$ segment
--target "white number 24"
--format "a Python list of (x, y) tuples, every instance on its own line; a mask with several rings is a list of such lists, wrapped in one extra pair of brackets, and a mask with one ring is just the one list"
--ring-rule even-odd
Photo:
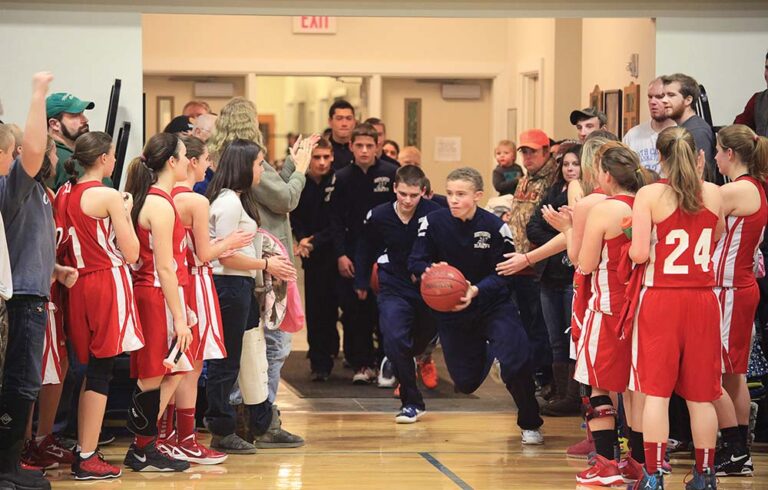
[[(673, 263), (688, 249), (690, 241), (688, 233), (682, 229), (676, 229), (669, 232), (666, 237), (665, 244), (670, 245), (677, 244), (675, 248), (665, 260), (663, 270), (664, 274), (688, 274), (690, 268), (686, 265), (680, 265)], [(696, 243), (693, 254), (694, 264), (700, 265), (705, 272), (709, 271), (709, 265), (711, 261), (711, 243), (713, 230), (705, 227)]]

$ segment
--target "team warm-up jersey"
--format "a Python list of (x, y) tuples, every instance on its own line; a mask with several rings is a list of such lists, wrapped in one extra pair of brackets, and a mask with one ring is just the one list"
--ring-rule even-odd
[(471, 220), (463, 221), (453, 217), (449, 209), (441, 209), (431, 213), (422, 222), (418, 235), (408, 262), (409, 271), (420, 278), (426, 268), (435, 263), (443, 261), (456, 268), (474, 285), (478, 287), (481, 299), (485, 297), (499, 298), (509, 294), (509, 285), (511, 278), (498, 275), (496, 271), (496, 265), (504, 260), (504, 254), (515, 251), (509, 226), (492, 213), (478, 208)]
[[(619, 278), (617, 274), (617, 268), (621, 258), (623, 246), (631, 240), (623, 233), (615, 237), (604, 241), (601, 253), (601, 259), (597, 269), (592, 273), (591, 282), (591, 296), (589, 300), (589, 309), (611, 315), (618, 315), (625, 301), (625, 285)], [(632, 207), (634, 200), (634, 196), (618, 195), (608, 199), (618, 200)]]
[(402, 289), (415, 291), (419, 288), (411, 281), (411, 274), (408, 268), (408, 259), (420, 227), (428, 214), (443, 208), (435, 202), (422, 198), (414, 210), (414, 214), (406, 225), (396, 213), (396, 202), (379, 205), (368, 213), (363, 230), (362, 237), (355, 260), (355, 289), (366, 289), (370, 281), (371, 268), (374, 261), (378, 262), (379, 283), (382, 288)]
[(768, 209), (765, 192), (762, 185), (755, 178), (745, 175), (736, 179), (736, 181), (744, 180), (753, 183), (760, 193), (761, 204), (759, 210), (750, 216), (727, 216), (725, 220), (725, 231), (717, 244), (713, 258), (716, 285), (720, 287), (733, 287), (740, 288), (747, 287), (755, 283), (755, 276), (753, 271), (755, 256), (762, 239), (768, 217)]
[[(139, 261), (134, 268), (134, 286), (146, 286), (161, 287), (154, 261), (154, 256), (151, 232), (140, 225), (136, 225), (136, 231), (139, 239), (140, 247)], [(172, 197), (165, 192), (155, 187), (151, 187), (148, 194), (162, 197), (168, 201), (173, 208), (175, 217), (174, 226), (172, 237), (173, 255), (174, 264), (179, 286), (183, 287), (187, 284), (188, 276), (186, 257), (187, 251), (186, 231), (175, 207)]]
[(377, 159), (373, 165), (366, 172), (357, 164), (349, 165), (336, 172), (336, 184), (331, 201), (331, 223), (333, 230), (333, 240), (336, 257), (347, 256), (353, 260), (356, 252), (357, 242), (362, 231), (364, 219), (367, 213), (377, 205), (394, 201), (394, 194), (393, 190), (395, 175), (398, 167), (388, 162)]
[(297, 206), (290, 214), (291, 228), (297, 241), (312, 236), (313, 253), (310, 258), (321, 249), (324, 250), (331, 245), (333, 235), (330, 225), (331, 200), (336, 184), (336, 175), (332, 169), (330, 172), (317, 182), (308, 175)]
[(715, 249), (714, 234), (719, 217), (703, 206), (696, 214), (689, 214), (678, 208), (664, 220), (652, 225), (650, 255), (643, 282), (646, 287), (682, 288), (696, 288), (711, 287), (715, 285), (712, 255)]
[(110, 217), (96, 218), (86, 215), (82, 210), (81, 205), (82, 195), (86, 190), (104, 186), (101, 182), (93, 181), (75, 184), (67, 182), (60, 188), (54, 202), (57, 230), (60, 235), (58, 254), (66, 265), (76, 267), (80, 275), (126, 265), (125, 259), (116, 244), (115, 234)]

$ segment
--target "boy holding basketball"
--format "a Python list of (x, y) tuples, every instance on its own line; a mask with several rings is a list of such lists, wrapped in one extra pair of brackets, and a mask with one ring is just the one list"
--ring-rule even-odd
[(408, 258), (420, 227), (429, 213), (441, 209), (440, 205), (423, 197), (426, 187), (426, 176), (420, 168), (415, 166), (405, 166), (398, 169), (395, 175), (394, 186), (396, 202), (379, 204), (369, 212), (366, 218), (355, 262), (354, 288), (359, 299), (367, 298), (373, 262), (378, 258), (378, 274), (380, 290), (377, 299), (379, 310), (379, 325), (382, 332), (385, 354), (392, 363), (395, 376), (400, 382), (400, 396), (402, 408), (395, 418), (396, 423), (414, 423), (425, 413), (425, 404), (416, 382), (414, 356), (423, 352), (435, 334), (435, 326), (428, 309), (421, 298), (415, 278), (408, 270)]
[(451, 171), (447, 179), (448, 208), (431, 213), (422, 223), (409, 260), (409, 271), (424, 280), (423, 274), (435, 263), (445, 262), (458, 269), (468, 280), (469, 286), (465, 295), (450, 313), (436, 312), (437, 326), (448, 370), (457, 390), (464, 393), (472, 393), (481, 385), (488, 373), (494, 357), (500, 361), (502, 378), (518, 408), (518, 426), (522, 429), (522, 444), (543, 444), (543, 437), (539, 429), (543, 423), (535, 397), (535, 386), (532, 374), (528, 340), (522, 325), (517, 309), (510, 299), (509, 280), (496, 274), (494, 265), (503, 259), (503, 254), (514, 250), (511, 233), (507, 225), (491, 213), (477, 206), (483, 195), (483, 179), (477, 170), (466, 167)]

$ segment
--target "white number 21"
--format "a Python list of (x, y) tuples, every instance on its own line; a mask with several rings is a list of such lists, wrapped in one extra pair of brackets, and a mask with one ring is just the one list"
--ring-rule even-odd
[[(677, 243), (676, 247), (665, 260), (663, 271), (666, 274), (688, 274), (689, 270), (688, 265), (680, 265), (673, 263), (688, 249), (690, 241), (688, 233), (684, 230), (680, 229), (674, 229), (666, 236), (665, 245), (672, 245)], [(701, 266), (703, 271), (709, 271), (709, 264), (711, 260), (711, 246), (712, 228), (704, 228), (696, 243), (693, 254), (694, 264)]]

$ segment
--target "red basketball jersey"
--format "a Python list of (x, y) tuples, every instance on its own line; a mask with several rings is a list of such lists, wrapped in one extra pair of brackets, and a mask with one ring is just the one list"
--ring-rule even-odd
[[(631, 240), (623, 233), (608, 240), (603, 240), (601, 259), (597, 269), (592, 273), (591, 282), (591, 295), (588, 306), (591, 310), (611, 315), (619, 315), (625, 300), (625, 284), (618, 278), (617, 269), (622, 254), (621, 247)], [(634, 202), (634, 196), (619, 195), (608, 198), (623, 202), (631, 208)]]
[(736, 179), (736, 181), (744, 180), (753, 184), (759, 190), (761, 202), (759, 210), (750, 216), (727, 216), (725, 220), (725, 231), (717, 244), (713, 258), (716, 285), (720, 287), (735, 287), (740, 288), (747, 287), (755, 283), (755, 275), (753, 271), (755, 257), (758, 248), (763, 238), (763, 234), (768, 218), (768, 206), (764, 189), (760, 182), (752, 177), (745, 175)]
[[(151, 231), (145, 229), (140, 225), (136, 225), (136, 231), (139, 239), (140, 247), (139, 261), (134, 268), (134, 286), (146, 286), (161, 287), (161, 286), (155, 265)], [(155, 187), (150, 187), (148, 195), (160, 196), (167, 200), (173, 208), (175, 216), (172, 240), (174, 266), (179, 286), (186, 286), (188, 279), (188, 273), (186, 259), (187, 250), (186, 231), (174, 205), (173, 199), (165, 192)]]
[(59, 190), (54, 201), (54, 213), (56, 217), (57, 232), (61, 234), (58, 255), (64, 264), (78, 269), (80, 275), (121, 266), (127, 264), (116, 244), (115, 234), (110, 218), (97, 218), (89, 216), (82, 211), (81, 202), (83, 194), (86, 190), (104, 186), (101, 182), (91, 181), (73, 184), (67, 181)]
[(678, 208), (664, 220), (652, 225), (649, 261), (645, 272), (644, 283), (645, 287), (691, 288), (712, 287), (715, 283), (712, 257), (715, 247), (713, 236), (719, 217), (703, 206), (697, 213), (689, 214)]
[[(194, 235), (191, 227), (185, 227), (186, 232), (187, 252), (186, 260), (191, 273), (193, 273), (201, 267), (205, 267), (210, 268), (211, 266), (209, 262), (204, 262), (199, 259), (196, 253), (196, 248)], [(177, 186), (172, 191), (171, 196), (174, 197), (180, 194), (193, 192), (193, 190), (187, 187)]]

